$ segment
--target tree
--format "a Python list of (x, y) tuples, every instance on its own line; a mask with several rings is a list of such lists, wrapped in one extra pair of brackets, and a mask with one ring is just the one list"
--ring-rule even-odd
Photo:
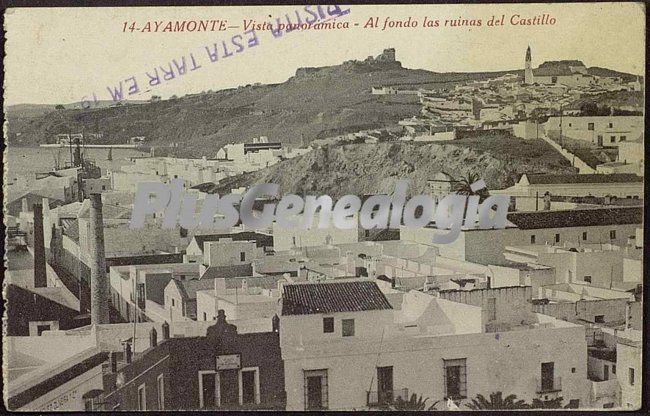
[(549, 400), (541, 400), (537, 398), (533, 399), (533, 400), (529, 408), (534, 409), (560, 409), (562, 408), (567, 409), (572, 408), (571, 402), (566, 405), (562, 406), (563, 398), (558, 396), (557, 398)]
[(504, 399), (501, 391), (490, 394), (490, 398), (488, 401), (482, 394), (477, 394), (476, 398), (472, 399), (471, 403), (467, 403), (466, 406), (473, 410), (487, 410), (510, 409), (525, 409), (530, 407), (522, 400), (518, 400), (515, 394), (508, 395)]
[(452, 188), (457, 194), (462, 195), (470, 196), (475, 195), (479, 196), (479, 202), (481, 203), (489, 197), (489, 193), (487, 189), (483, 188), (476, 191), (472, 190), (471, 185), (481, 179), (478, 174), (473, 172), (469, 172), (469, 173), (455, 182)]
[(434, 406), (439, 402), (437, 401), (432, 405), (426, 408), (426, 403), (429, 398), (422, 398), (422, 396), (417, 396), (415, 393), (411, 395), (409, 400), (407, 401), (399, 397), (393, 402), (390, 410), (405, 411), (421, 411), (426, 410), (430, 411), (435, 410)]
[(63, 110), (66, 108), (62, 105), (60, 104), (55, 106), (55, 110)]

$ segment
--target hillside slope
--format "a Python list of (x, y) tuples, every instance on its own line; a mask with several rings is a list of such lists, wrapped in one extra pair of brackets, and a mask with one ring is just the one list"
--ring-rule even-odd
[(485, 78), (505, 73), (452, 73), (444, 74), (402, 68), (399, 62), (369, 62), (350, 61), (340, 65), (321, 68), (299, 68), (294, 76), (282, 84), (248, 86), (143, 104), (124, 105), (119, 107), (59, 110), (35, 117), (20, 117), (14, 112), (8, 112), (10, 145), (34, 145), (53, 141), (55, 134), (73, 132), (103, 132), (105, 143), (123, 143), (131, 136), (145, 136), (155, 145), (166, 145), (173, 142), (180, 143), (181, 156), (213, 156), (220, 147), (229, 142), (242, 142), (261, 135), (286, 144), (298, 144), (303, 136), (305, 141), (366, 129), (391, 125), (403, 118), (420, 113), (420, 106), (415, 96), (378, 96), (370, 94), (372, 86), (392, 85), (398, 88), (435, 88), (448, 86), (455, 82)]
[(280, 185), (280, 193), (317, 194), (328, 194), (334, 199), (346, 194), (358, 195), (393, 192), (396, 180), (409, 179), (411, 192), (421, 193), (425, 190), (427, 181), (440, 171), (446, 172), (456, 179), (466, 176), (469, 171), (478, 173), (486, 182), (489, 189), (500, 189), (514, 184), (522, 173), (550, 173), (575, 172), (566, 159), (541, 140), (524, 141), (511, 137), (480, 137), (439, 144), (430, 144), (407, 142), (387, 142), (376, 144), (353, 144), (324, 146), (300, 157), (285, 161), (265, 169), (223, 180), (217, 190), (221, 194), (228, 193), (234, 188), (262, 183), (272, 183)]

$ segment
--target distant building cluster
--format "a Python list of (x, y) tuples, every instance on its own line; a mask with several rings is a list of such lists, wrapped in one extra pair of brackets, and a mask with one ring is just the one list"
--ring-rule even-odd
[[(71, 147), (72, 166), (63, 166), (25, 184), (6, 201), (7, 240), (5, 385), (8, 409), (18, 411), (268, 410), (301, 411), (400, 410), (414, 395), (436, 410), (466, 409), (478, 396), (514, 395), (530, 408), (637, 409), (641, 406), (643, 306), (643, 116), (585, 115), (549, 111), (577, 94), (633, 87), (619, 80), (588, 75), (580, 61), (561, 61), (532, 68), (530, 47), (526, 52), (524, 77), (508, 74), (483, 81), (469, 81), (443, 91), (404, 92), (382, 85), (371, 92), (380, 95), (414, 94), (420, 101), (422, 116), (402, 121), (393, 129), (374, 129), (313, 141), (310, 147), (290, 148), (265, 137), (223, 146), (213, 158), (185, 159), (168, 156), (135, 157), (103, 172)], [(445, 244), (433, 243), (434, 236), (449, 232), (433, 219), (421, 228), (364, 229), (352, 215), (353, 228), (286, 229), (276, 222), (259, 229), (240, 224), (217, 232), (179, 227), (163, 228), (160, 212), (148, 216), (144, 228), (129, 228), (137, 183), (184, 180), (184, 190), (197, 196), (197, 213), (207, 198), (231, 186), (230, 177), (259, 170), (335, 142), (356, 142), (369, 146), (387, 140), (458, 141), (468, 131), (504, 130), (523, 140), (541, 139), (571, 160), (578, 172), (570, 174), (525, 172), (510, 186), (488, 192), (511, 197), (505, 229), (486, 229), (466, 219), (456, 240)], [(436, 200), (459, 189), (464, 180), (441, 171), (426, 180), (426, 192)], [(581, 161), (568, 140), (618, 155), (615, 161), (592, 167)], [(373, 60), (394, 62), (396, 52), (389, 48)], [(258, 198), (252, 207), (259, 217), (270, 199)], [(532, 116), (537, 109), (546, 115), (543, 122)], [(229, 190), (243, 194), (249, 187)]]

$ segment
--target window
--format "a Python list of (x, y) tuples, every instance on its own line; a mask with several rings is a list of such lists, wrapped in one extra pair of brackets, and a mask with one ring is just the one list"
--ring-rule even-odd
[(305, 410), (320, 410), (328, 408), (328, 378), (327, 369), (321, 370), (304, 370), (304, 396)]
[(571, 373), (575, 373), (576, 372), (576, 368), (574, 367), (571, 368)]
[(466, 383), (467, 385), (466, 374), (466, 358), (461, 359), (444, 360), (445, 390), (445, 397), (455, 399), (467, 398)]
[(203, 321), (207, 321), (207, 316), (206, 312), (203, 312)]
[(44, 325), (37, 325), (37, 335), (39, 336), (41, 335), (43, 331), (49, 331), (50, 329), (50, 325), (48, 324)]
[(146, 386), (147, 385), (143, 384), (138, 387), (138, 410), (146, 410)]
[(586, 275), (587, 276), (584, 276), (583, 280), (585, 281), (583, 282), (591, 283), (592, 281), (592, 277), (588, 275)]
[(294, 235), (292, 238), (292, 245), (295, 246), (296, 246), (296, 238)]
[(326, 333), (333, 333), (334, 331), (334, 318), (332, 317), (327, 317), (323, 318), (323, 332)]
[(612, 374), (616, 374), (616, 364), (613, 364), (612, 367)]
[(164, 381), (163, 376), (162, 374), (157, 377), (158, 402), (158, 409), (163, 411), (164, 407)]
[(572, 127), (572, 123), (568, 123), (568, 126), (571, 127)]
[(628, 377), (629, 384), (632, 386), (635, 384), (635, 372), (634, 368), (629, 368)]
[(343, 319), (342, 322), (342, 336), (346, 337), (349, 336), (354, 336), (355, 332), (354, 319)]
[(245, 261), (246, 257), (246, 256), (245, 252), (240, 252), (240, 261), (243, 261), (241, 262)]
[(610, 141), (611, 143), (615, 143), (616, 139), (616, 136), (610, 136)]
[(172, 307), (176, 306), (175, 305), (175, 299), (173, 298), (171, 299)]
[(620, 136), (620, 137), (619, 141), (624, 142), (622, 141), (626, 141), (626, 136)]
[(595, 315), (594, 318), (594, 322), (597, 323), (604, 323), (604, 315)]
[(587, 234), (588, 236), (587, 232), (583, 232), (582, 234), (582, 238), (583, 242), (585, 240), (587, 240)]
[(554, 390), (554, 362), (547, 362), (545, 363), (541, 363), (541, 392), (548, 392)]
[(616, 230), (611, 230), (610, 233), (610, 239), (614, 240), (615, 238), (616, 240)]
[(559, 234), (555, 234), (555, 242), (558, 243), (560, 242), (560, 234), (558, 233)]
[(535, 244), (536, 242), (536, 237), (535, 235), (531, 235), (530, 238), (530, 244)]
[(613, 123), (609, 123), (608, 126), (609, 128), (613, 128)]

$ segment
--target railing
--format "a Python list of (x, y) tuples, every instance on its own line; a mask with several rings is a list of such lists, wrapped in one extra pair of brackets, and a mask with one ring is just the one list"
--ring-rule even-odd
[(409, 400), (407, 387), (402, 389), (398, 389), (383, 391), (367, 391), (367, 406), (375, 406), (384, 405), (392, 403), (400, 396), (403, 400)]
[(545, 393), (558, 392), (562, 390), (561, 381), (561, 377), (556, 377), (552, 379), (537, 379), (537, 388), (536, 393)]

